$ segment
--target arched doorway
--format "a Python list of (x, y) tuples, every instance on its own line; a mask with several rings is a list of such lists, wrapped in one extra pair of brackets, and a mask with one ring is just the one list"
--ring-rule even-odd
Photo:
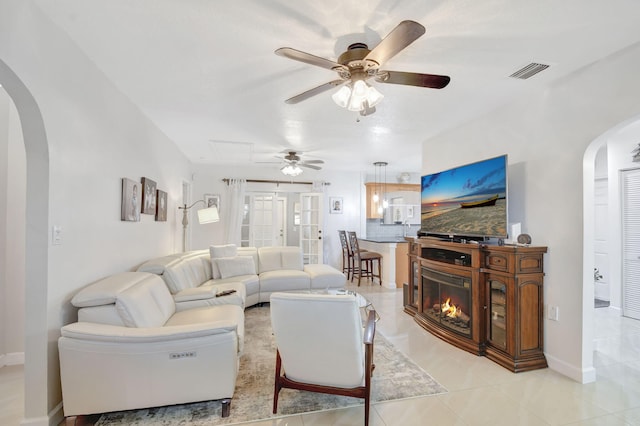
[[(583, 159), (583, 213), (584, 217), (583, 240), (583, 308), (582, 331), (582, 357), (585, 382), (595, 381), (594, 350), (595, 313), (594, 300), (595, 292), (594, 279), (595, 259), (594, 261), (596, 220), (595, 205), (595, 196), (596, 160), (598, 153), (603, 147), (607, 147), (608, 156), (621, 148), (627, 162), (627, 167), (631, 162), (631, 147), (636, 146), (640, 136), (640, 116), (636, 116), (615, 126), (597, 138), (587, 147)], [(608, 237), (611, 249), (609, 250), (611, 282), (620, 282), (621, 242), (621, 228), (618, 219), (611, 221), (612, 225)], [(610, 210), (610, 218), (618, 218), (620, 195), (617, 172), (625, 167), (624, 161), (608, 159), (610, 169), (608, 174), (609, 178)]]
[(20, 118), (26, 153), (26, 175), (27, 179), (25, 251), (26, 255), (25, 294), (25, 317), (29, 320), (25, 321), (25, 396), (25, 406), (24, 417), (31, 424), (41, 423), (48, 424), (48, 414), (59, 401), (49, 401), (48, 376), (50, 346), (48, 340), (47, 316), (48, 262), (48, 219), (49, 197), (49, 153), (44, 124), (38, 105), (29, 90), (7, 64), (0, 60), (0, 82), (14, 103)]

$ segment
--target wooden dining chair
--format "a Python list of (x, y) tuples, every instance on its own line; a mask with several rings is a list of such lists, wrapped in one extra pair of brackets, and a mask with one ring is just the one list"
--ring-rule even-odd
[(349, 246), (347, 234), (345, 230), (338, 230), (339, 235), (341, 244), (342, 252), (342, 272), (347, 275), (347, 280), (351, 280), (350, 279), (352, 272), (352, 264), (353, 257)]
[(379, 253), (370, 251), (360, 250), (356, 232), (348, 231), (349, 245), (353, 255), (351, 283), (356, 276), (358, 277), (358, 286), (360, 286), (361, 279), (362, 277), (371, 278), (372, 282), (376, 277), (378, 280), (380, 285), (382, 285), (381, 271), (382, 267), (382, 255)]

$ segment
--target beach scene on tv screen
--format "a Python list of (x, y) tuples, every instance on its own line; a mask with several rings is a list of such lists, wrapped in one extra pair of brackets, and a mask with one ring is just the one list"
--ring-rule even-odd
[(459, 167), (438, 173), (423, 176), (421, 184), (421, 227), (423, 232), (436, 234), (501, 237), (507, 237), (506, 184), (506, 155)]

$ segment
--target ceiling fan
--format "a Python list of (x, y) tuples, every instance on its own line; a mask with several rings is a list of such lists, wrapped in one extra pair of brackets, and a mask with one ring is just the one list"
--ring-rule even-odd
[(338, 73), (339, 79), (331, 81), (301, 93), (286, 100), (286, 104), (295, 104), (336, 87), (342, 86), (332, 97), (337, 104), (352, 111), (360, 111), (362, 115), (367, 115), (375, 111), (375, 105), (379, 103), (384, 97), (372, 86), (365, 82), (373, 78), (376, 82), (424, 87), (438, 89), (444, 88), (450, 81), (450, 76), (384, 70), (380, 69), (386, 62), (408, 46), (425, 33), (425, 27), (415, 21), (405, 20), (396, 27), (375, 47), (371, 51), (365, 43), (352, 43), (345, 52), (341, 54), (336, 62), (288, 47), (279, 48), (274, 52), (278, 55), (309, 64), (332, 70)]
[(316, 170), (321, 170), (321, 166), (317, 164), (324, 164), (324, 160), (310, 160), (302, 161), (300, 157), (296, 151), (289, 151), (284, 157), (285, 165), (280, 169), (285, 175), (292, 176), (296, 176), (302, 173), (301, 167), (308, 168)]

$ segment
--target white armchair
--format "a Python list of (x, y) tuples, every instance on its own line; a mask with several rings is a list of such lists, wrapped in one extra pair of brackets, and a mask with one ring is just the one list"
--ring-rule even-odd
[(79, 308), (79, 322), (63, 326), (59, 340), (60, 368), (65, 417), (209, 400), (222, 400), (222, 415), (227, 417), (234, 391), (244, 333), (244, 314), (241, 307), (234, 304), (204, 307), (176, 312), (174, 301), (162, 279), (157, 275), (141, 272), (128, 272), (114, 275), (92, 284), (80, 291), (72, 300), (72, 304)]
[(363, 398), (365, 402), (365, 426), (368, 425), (371, 387), (371, 376), (374, 368), (373, 361), (373, 344), (375, 333), (375, 312), (370, 310), (364, 330), (359, 307), (354, 295), (338, 295), (311, 293), (273, 293), (270, 298), (271, 310), (271, 320), (277, 348), (273, 409), (273, 414), (277, 413), (278, 397), (280, 389), (286, 388)]

